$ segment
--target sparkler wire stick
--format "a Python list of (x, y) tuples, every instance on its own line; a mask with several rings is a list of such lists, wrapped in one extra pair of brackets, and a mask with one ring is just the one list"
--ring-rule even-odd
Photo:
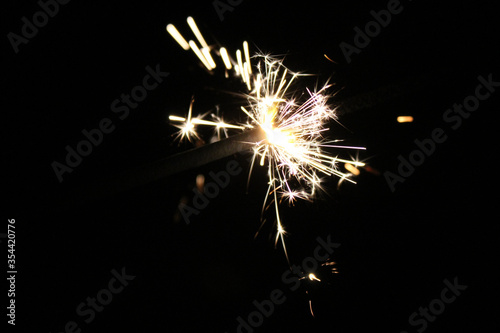
[(266, 133), (260, 128), (255, 128), (219, 141), (186, 151), (136, 168), (101, 182), (90, 185), (77, 194), (77, 201), (84, 201), (100, 199), (122, 192), (136, 188), (184, 171), (190, 170), (240, 152), (252, 149), (256, 143), (260, 142), (266, 139)]

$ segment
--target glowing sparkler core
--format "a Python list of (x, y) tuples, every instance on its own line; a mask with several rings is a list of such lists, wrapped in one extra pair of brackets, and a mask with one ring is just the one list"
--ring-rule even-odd
[[(249, 126), (259, 126), (266, 132), (267, 140), (256, 144), (255, 156), (260, 158), (260, 165), (266, 160), (275, 162), (269, 164), (271, 177), (270, 183), (278, 182), (272, 190), (278, 190), (290, 199), (297, 197), (297, 192), (291, 190), (288, 180), (293, 177), (298, 181), (307, 184), (311, 191), (309, 196), (305, 191), (300, 192), (302, 198), (310, 198), (319, 183), (318, 172), (329, 176), (334, 175), (347, 179), (348, 175), (341, 172), (336, 166), (337, 162), (347, 162), (361, 167), (364, 163), (339, 159), (324, 152), (325, 148), (333, 147), (323, 136), (323, 132), (329, 129), (325, 127), (328, 120), (336, 118), (334, 110), (330, 109), (327, 104), (328, 97), (322, 93), (330, 86), (326, 85), (317, 92), (307, 91), (310, 97), (302, 104), (297, 104), (288, 92), (290, 85), (300, 74), (290, 72), (281, 62), (268, 56), (259, 56), (261, 62), (258, 66), (259, 72), (255, 81), (254, 89), (249, 96), (250, 111), (243, 107), (241, 108), (251, 119)], [(352, 148), (363, 149), (362, 147), (348, 147)], [(343, 146), (334, 146), (340, 148)]]

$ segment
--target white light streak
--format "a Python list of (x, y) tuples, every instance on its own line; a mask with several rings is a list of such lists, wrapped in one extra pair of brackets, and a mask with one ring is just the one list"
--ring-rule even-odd
[(360, 174), (360, 173), (359, 169), (358, 169), (350, 163), (345, 163), (344, 165), (345, 169), (351, 173), (356, 176)]
[(232, 65), (228, 55), (227, 49), (223, 47), (220, 48), (220, 53), (225, 66), (228, 70), (232, 69)]
[(209, 48), (209, 47), (198, 28), (196, 23), (194, 19), (191, 16), (187, 18), (187, 22), (197, 39), (202, 47), (203, 48)]
[(204, 57), (207, 61), (211, 68), (212, 69), (213, 69), (217, 66), (216, 65), (210, 53), (210, 52), (209, 48), (205, 48), (205, 47), (201, 49), (201, 51)]
[(244, 82), (246, 83), (246, 76), (244, 72), (244, 69), (242, 59), (242, 54), (240, 50), (238, 49), (236, 52), (236, 56), (239, 70), (243, 81)]
[(246, 41), (244, 41), (243, 44), (244, 53), (245, 57), (245, 62), (249, 64), (248, 70), (249, 74), (252, 74), (252, 70), (250, 64), (250, 58), (248, 42)]
[(189, 50), (190, 48), (189, 44), (186, 41), (173, 24), (168, 24), (166, 27), (167, 32), (173, 37), (184, 50)]
[(191, 41), (190, 39), (189, 44), (191, 48), (208, 70), (212, 70), (212, 68), (211, 66), (196, 44), (192, 39)]

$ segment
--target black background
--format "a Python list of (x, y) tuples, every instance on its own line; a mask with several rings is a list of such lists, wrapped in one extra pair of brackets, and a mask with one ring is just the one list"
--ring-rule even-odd
[[(442, 119), (444, 111), (474, 92), (479, 74), (499, 82), (498, 13), (489, 2), (457, 1), (445, 4), (428, 1), (402, 1), (403, 10), (348, 64), (338, 46), (342, 42), (353, 43), (354, 30), (372, 20), (370, 10), (386, 9), (387, 1), (270, 2), (246, 0), (219, 19), (211, 1), (135, 1), (73, 2), (59, 7), (59, 13), (15, 54), (6, 36), (10, 31), (20, 35), (23, 15), (30, 19), (40, 9), (35, 1), (11, 1), (3, 5), (2, 18), (4, 65), (2, 103), (5, 150), (4, 220), (16, 218), (17, 305), (16, 330), (62, 332), (68, 321), (75, 321), (83, 332), (126, 331), (237, 332), (237, 316), (245, 318), (255, 309), (251, 301), (268, 299), (272, 289), (283, 289), (286, 300), (254, 332), (359, 332), (416, 332), (407, 317), (441, 295), (444, 279), (457, 280), (468, 288), (427, 327), (426, 332), (476, 332), (497, 327), (497, 283), (495, 247), (498, 233), (496, 142), (497, 136), (498, 89), (455, 131)], [(329, 136), (368, 148), (358, 156), (381, 175), (362, 170), (356, 185), (344, 184), (337, 190), (337, 179), (323, 179), (326, 190), (316, 201), (281, 207), (291, 262), (297, 264), (313, 253), (318, 235), (342, 244), (330, 258), (338, 263), (339, 275), (322, 274), (322, 284), (303, 283), (294, 293), (280, 277), (288, 268), (281, 248), (274, 249), (271, 223), (254, 239), (267, 186), (265, 167), (254, 171), (247, 194), (246, 183), (249, 167), (244, 153), (117, 195), (81, 204), (68, 203), (67, 194), (85, 184), (191, 148), (173, 141), (174, 128), (167, 121), (169, 114), (185, 115), (191, 96), (195, 95), (195, 115), (214, 109), (218, 104), (226, 120), (243, 120), (238, 108), (244, 101), (225, 92), (244, 92), (246, 88), (234, 80), (225, 80), (223, 71), (206, 72), (192, 53), (183, 51), (164, 30), (167, 23), (173, 23), (187, 36), (189, 32), (185, 19), (193, 15), (209, 44), (221, 44), (234, 52), (247, 39), (251, 50), (286, 56), (285, 65), (291, 69), (319, 75), (305, 79), (303, 89), (331, 80), (342, 126), (333, 122)], [(236, 159), (244, 170), (188, 225), (175, 217), (180, 198), (191, 193), (196, 174), (222, 170), (231, 159)], [(81, 130), (96, 128), (103, 117), (112, 119), (117, 128), (59, 184), (50, 164), (54, 161), (64, 162), (66, 144), (74, 147), (83, 138)], [(443, 128), (448, 139), (392, 193), (383, 175), (385, 171), (397, 172), (399, 155), (406, 157), (416, 148), (413, 140), (429, 138), (434, 128)], [(157, 66), (171, 75), (122, 121), (110, 109), (111, 102), (143, 81), (146, 66)], [(123, 269), (136, 278), (87, 324), (75, 311), (78, 305), (108, 286), (112, 269)], [(397, 115), (414, 115), (414, 123), (398, 124)], [(315, 317), (310, 315), (306, 289), (312, 297)]]

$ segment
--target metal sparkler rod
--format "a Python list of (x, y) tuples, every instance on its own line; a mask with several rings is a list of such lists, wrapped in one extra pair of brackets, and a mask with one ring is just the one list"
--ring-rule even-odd
[(266, 139), (266, 133), (259, 127), (219, 141), (183, 152), (153, 163), (149, 166), (143, 167), (143, 169), (150, 170), (151, 174), (142, 184), (157, 180), (180, 172), (190, 170), (240, 152), (251, 149), (256, 143)]
[(93, 200), (103, 198), (141, 186), (145, 185), (178, 173), (196, 168), (209, 163), (252, 148), (257, 143), (266, 138), (265, 132), (259, 127), (225, 139), (180, 153), (174, 155), (136, 168), (101, 182), (86, 187), (82, 192), (77, 194), (79, 201)]

